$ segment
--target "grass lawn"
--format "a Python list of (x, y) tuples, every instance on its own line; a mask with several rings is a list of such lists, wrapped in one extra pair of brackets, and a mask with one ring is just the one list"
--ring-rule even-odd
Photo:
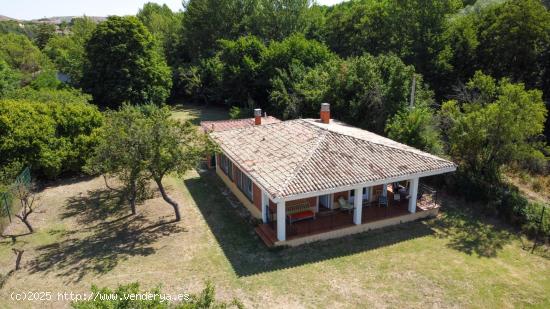
[[(180, 223), (168, 223), (173, 217), (172, 208), (156, 195), (138, 207), (139, 216), (128, 216), (128, 209), (116, 211), (118, 196), (107, 191), (101, 178), (68, 179), (51, 184), (41, 192), (40, 206), (30, 219), (38, 231), (34, 235), (20, 237), (15, 247), (24, 248), (23, 268), (8, 279), (0, 292), (0, 308), (24, 308), (28, 307), (53, 308), (68, 306), (68, 302), (18, 302), (10, 300), (11, 292), (34, 291), (68, 292), (88, 292), (91, 285), (108, 286), (138, 281), (146, 288), (162, 285), (165, 292), (196, 292), (202, 289), (206, 280), (214, 282), (219, 297), (225, 299), (240, 298), (247, 307), (271, 308), (308, 307), (470, 307), (475, 308), (550, 307), (550, 259), (523, 249), (521, 240), (514, 232), (485, 220), (480, 220), (460, 208), (460, 202), (448, 197), (444, 199), (444, 210), (439, 218), (292, 248), (268, 250), (254, 233), (253, 228), (237, 204), (229, 202), (231, 198), (219, 179), (211, 172), (191, 171), (183, 179), (171, 178), (166, 180), (170, 193), (180, 204), (183, 217)], [(179, 106), (174, 114), (180, 119), (219, 119), (225, 117), (224, 110)], [(14, 266), (11, 240), (1, 240), (0, 245), (0, 273), (5, 274)], [(9, 232), (25, 232), (23, 225), (13, 224)]]

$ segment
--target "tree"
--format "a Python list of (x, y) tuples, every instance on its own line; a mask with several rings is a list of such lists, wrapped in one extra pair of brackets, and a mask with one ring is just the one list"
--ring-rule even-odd
[(221, 47), (218, 56), (223, 65), (221, 84), (223, 91), (222, 96), (228, 104), (233, 105), (246, 106), (248, 102), (254, 98), (259, 99), (259, 94), (258, 75), (261, 69), (261, 62), (266, 49), (265, 45), (257, 38), (252, 36), (246, 36), (233, 41), (225, 40), (220, 40), (219, 43)]
[(433, 154), (442, 154), (442, 146), (439, 132), (433, 110), (427, 106), (415, 106), (413, 107), (406, 107), (389, 119), (385, 129), (388, 137), (392, 139)]
[(327, 43), (332, 50), (343, 56), (359, 56), (366, 52), (375, 55), (392, 53), (400, 57), (406, 64), (411, 64), (431, 82), (437, 82), (436, 58), (439, 52), (443, 47), (442, 34), (448, 17), (462, 7), (462, 0), (421, 0), (399, 1), (373, 1), (366, 0), (346, 2), (335, 6), (328, 11), (325, 29)]
[(141, 8), (136, 16), (147, 28), (151, 33), (159, 42), (168, 64), (174, 68), (180, 60), (178, 55), (181, 44), (181, 33), (183, 13), (179, 12), (173, 12), (166, 4), (160, 5), (152, 2), (148, 2)]
[(196, 167), (207, 151), (209, 143), (205, 135), (200, 134), (192, 123), (188, 122), (182, 123), (171, 118), (171, 112), (167, 107), (161, 108), (151, 105), (144, 107), (144, 111), (147, 121), (142, 130), (142, 137), (141, 142), (144, 144), (142, 157), (144, 158), (147, 170), (157, 185), (164, 200), (173, 207), (175, 215), (175, 221), (180, 221), (181, 217), (178, 203), (168, 195), (162, 182), (166, 175), (173, 173), (180, 175), (184, 174), (192, 168)]
[[(119, 111), (108, 111), (106, 117), (105, 122), (98, 134), (100, 140), (93, 153), (86, 165), (86, 170), (93, 174), (101, 174), (104, 176), (106, 185), (112, 190), (117, 190), (126, 198), (130, 206), (131, 214), (137, 214), (136, 205), (137, 201), (146, 189), (148, 177), (146, 173), (145, 158), (142, 157), (142, 153), (143, 146), (141, 142), (142, 129), (146, 121), (140, 107), (136, 107), (128, 105), (124, 105)], [(123, 185), (123, 190), (118, 190), (110, 187), (107, 182), (107, 176), (116, 177)]]
[(36, 30), (35, 37), (34, 39), (37, 46), (41, 49), (43, 49), (51, 38), (55, 36), (55, 34), (56, 26), (52, 24), (46, 23), (40, 23), (37, 28)]
[(318, 102), (331, 102), (331, 112), (335, 117), (348, 123), (380, 134), (384, 132), (387, 120), (406, 106), (410, 96), (412, 77), (414, 73), (417, 77), (415, 93), (417, 105), (428, 105), (432, 103), (432, 92), (427, 90), (420, 75), (416, 74), (413, 67), (405, 65), (397, 56), (381, 56), (375, 57), (367, 54), (361, 57), (355, 57), (344, 60), (340, 59), (334, 59), (304, 73), (303, 69), (298, 66), (291, 71), (295, 81), (285, 90), (281, 90), (282, 86), (278, 89), (278, 108), (284, 110), (284, 104), (289, 104), (301, 117), (318, 117)]
[(503, 79), (498, 82), (494, 79), (477, 71), (473, 78), (469, 81), (464, 90), (455, 100), (448, 101), (443, 104), (441, 112), (443, 127), (447, 144), (447, 151), (459, 165), (462, 171), (484, 181), (492, 182), (499, 181), (500, 169), (503, 165), (541, 154), (536, 143), (537, 137), (543, 132), (547, 111), (544, 104), (541, 91), (537, 90), (526, 90), (524, 85), (511, 83), (508, 79)]
[(256, 9), (248, 22), (247, 28), (252, 33), (266, 41), (279, 41), (293, 34), (298, 33), (305, 34), (310, 29), (317, 26), (312, 23), (316, 22), (313, 15), (309, 13), (312, 2), (311, 0), (259, 0)]
[(20, 78), (19, 74), (10, 68), (9, 66), (4, 60), (0, 59), (0, 97), (3, 97), (7, 93), (19, 87)]
[(53, 65), (50, 61), (47, 56), (42, 53), (26, 36), (12, 33), (7, 34), (0, 34), (0, 59), (4, 60), (9, 65), (11, 69), (17, 72), (21, 75), (21, 86), (25, 86), (29, 84), (38, 76), (43, 76), (43, 74), (56, 74), (53, 70)]
[(71, 21), (70, 34), (63, 36), (55, 36), (49, 40), (42, 51), (51, 58), (60, 72), (69, 75), (69, 84), (80, 88), (84, 66), (86, 59), (85, 50), (85, 46), (97, 24), (90, 18), (85, 16), (80, 18), (75, 18)]
[(550, 75), (548, 63), (550, 52), (550, 12), (538, 0), (513, 0), (478, 8), (457, 16), (449, 20), (444, 36), (445, 46), (439, 56), (443, 77), (446, 84), (444, 89), (448, 94), (452, 85), (472, 77), (475, 71), (481, 70), (496, 78), (510, 77), (513, 82), (523, 82), (527, 87), (542, 89), (546, 98), (550, 90)]
[(201, 58), (211, 57), (215, 55), (218, 40), (223, 39), (236, 39), (246, 33), (247, 21), (249, 17), (253, 15), (257, 5), (257, 0), (185, 0), (184, 5), (185, 13), (182, 24), (182, 53), (181, 58), (186, 59), (190, 62), (195, 63)]
[(99, 24), (93, 32), (86, 46), (87, 63), (84, 67), (83, 82), (84, 89), (91, 94), (97, 104), (113, 107), (120, 106), (124, 101), (133, 104), (142, 104), (149, 103), (162, 104), (168, 97), (172, 83), (170, 70), (155, 44), (154, 38), (138, 19), (134, 17), (123, 17), (111, 16), (106, 21)]
[[(103, 117), (95, 105), (84, 103), (55, 101), (41, 102), (29, 95), (28, 99), (21, 94), (19, 99), (0, 99), (0, 154), (0, 169), (17, 164), (31, 165), (34, 171), (40, 176), (55, 177), (64, 172), (80, 172), (83, 165), (97, 141), (95, 133), (102, 123)], [(66, 94), (58, 97), (70, 97)], [(40, 96), (31, 92), (36, 97)], [(53, 95), (45, 97), (56, 97)]]
[(37, 201), (36, 195), (33, 189), (33, 186), (27, 184), (21, 183), (17, 183), (11, 190), (14, 196), (18, 201), (21, 205), (21, 209), (19, 213), (14, 215), (26, 226), (30, 233), (34, 233), (34, 230), (32, 226), (29, 221), (29, 215), (33, 213), (36, 206), (35, 202)]

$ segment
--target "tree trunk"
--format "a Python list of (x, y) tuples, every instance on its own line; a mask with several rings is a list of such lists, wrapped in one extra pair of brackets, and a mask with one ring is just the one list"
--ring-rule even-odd
[(32, 227), (30, 223), (29, 223), (27, 218), (28, 214), (21, 216), (20, 215), (16, 215), (16, 217), (20, 219), (26, 226), (28, 229), (30, 233), (34, 233), (33, 227)]
[(23, 253), (24, 253), (24, 250), (23, 250), (12, 248), (13, 251), (16, 256), (16, 259), (15, 270), (20, 270), (20, 265)]
[(162, 184), (162, 179), (155, 179), (155, 181), (164, 200), (173, 207), (175, 214), (175, 221), (177, 222), (181, 220), (181, 217), (178, 204), (168, 196)]
[(131, 210), (132, 215), (136, 215), (137, 211), (136, 210), (136, 187), (135, 182), (132, 182), (130, 189), (130, 194), (128, 199), (130, 204)]

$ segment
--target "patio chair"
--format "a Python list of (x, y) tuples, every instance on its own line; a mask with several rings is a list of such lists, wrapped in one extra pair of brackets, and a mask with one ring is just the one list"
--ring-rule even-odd
[(401, 199), (401, 195), (398, 193), (394, 193), (394, 201), (400, 201)]
[(345, 200), (343, 197), (340, 197), (338, 200), (339, 205), (341, 210), (344, 211), (352, 212), (354, 208), (354, 205), (346, 201)]
[(388, 203), (387, 196), (381, 196), (383, 195), (379, 196), (378, 201), (379, 207), (385, 206), (383, 207), (388, 207)]

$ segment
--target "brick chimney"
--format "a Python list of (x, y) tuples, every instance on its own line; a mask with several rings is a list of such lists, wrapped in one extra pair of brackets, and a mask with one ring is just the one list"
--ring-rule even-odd
[(261, 120), (262, 110), (258, 108), (256, 109), (254, 109), (254, 113), (255, 125), (261, 125)]
[(320, 114), (321, 122), (327, 124), (330, 122), (330, 104), (328, 103), (322, 103), (321, 105), (321, 109)]

